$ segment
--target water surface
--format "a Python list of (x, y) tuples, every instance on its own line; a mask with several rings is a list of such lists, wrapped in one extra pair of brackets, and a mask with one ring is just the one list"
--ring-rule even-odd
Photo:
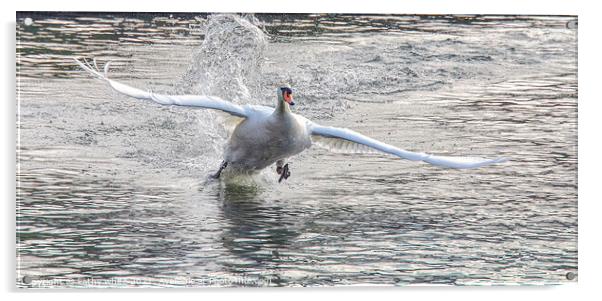
[[(230, 286), (301, 286), (448, 284), (554, 284), (567, 282), (566, 273), (577, 273), (577, 29), (571, 24), (575, 17), (513, 16), (258, 15), (237, 16), (193, 14), (67, 14), (21, 13), (17, 15), (18, 133), (17, 170), (17, 283), (21, 287)], [(111, 78), (142, 88), (160, 92), (212, 94), (240, 103), (274, 105), (276, 87), (288, 82), (296, 91), (295, 111), (321, 124), (347, 127), (408, 150), (448, 155), (506, 156), (511, 162), (474, 170), (450, 170), (373, 154), (335, 154), (315, 147), (292, 159), (292, 177), (279, 185), (273, 168), (252, 179), (212, 182), (206, 177), (218, 168), (228, 133), (227, 119), (211, 111), (161, 106), (121, 96), (79, 69), (70, 57), (96, 58), (99, 65), (112, 60)]]

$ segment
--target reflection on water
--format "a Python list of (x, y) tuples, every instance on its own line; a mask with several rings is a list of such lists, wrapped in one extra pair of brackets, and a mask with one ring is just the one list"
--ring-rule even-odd
[[(30, 13), (17, 15), (17, 71), (20, 79), (17, 208), (18, 285), (23, 287), (236, 286), (305, 286), (375, 284), (398, 285), (417, 284), (564, 283), (567, 271), (577, 273), (577, 105), (576, 26), (567, 26), (575, 17), (485, 16), (375, 16), (324, 14), (267, 14), (249, 15), (77, 13), (69, 14)], [(280, 185), (272, 168), (255, 177), (213, 181), (207, 177), (218, 168), (231, 121), (214, 112), (159, 106), (122, 97), (80, 71), (70, 57), (98, 57), (98, 64), (113, 60), (111, 78), (156, 91), (214, 94), (239, 103), (274, 105), (273, 88), (286, 82), (294, 86), (299, 104), (294, 110), (322, 124), (348, 127), (406, 149), (453, 155), (505, 156), (512, 159), (506, 164), (469, 171), (449, 170), (372, 154), (344, 155), (313, 148), (292, 160), (292, 177)]]
[[(221, 207), (226, 225), (226, 230), (222, 236), (223, 246), (235, 258), (224, 264), (225, 272), (232, 274), (243, 274), (252, 275), (257, 273), (257, 277), (277, 285), (286, 284), (279, 278), (278, 267), (280, 260), (279, 250), (288, 249), (291, 245), (291, 240), (301, 234), (295, 230), (290, 219), (294, 217), (281, 206), (265, 204), (261, 199), (257, 187), (241, 186), (230, 184), (223, 188), (220, 192)], [(260, 265), (261, 269), (257, 269)]]

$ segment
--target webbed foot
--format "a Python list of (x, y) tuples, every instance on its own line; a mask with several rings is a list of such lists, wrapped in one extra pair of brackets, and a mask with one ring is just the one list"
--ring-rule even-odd
[(278, 166), (277, 169), (278, 174), (280, 174), (280, 177), (278, 181), (280, 183), (283, 179), (287, 179), (289, 178), (291, 174), (289, 168), (289, 164), (287, 163), (282, 167)]

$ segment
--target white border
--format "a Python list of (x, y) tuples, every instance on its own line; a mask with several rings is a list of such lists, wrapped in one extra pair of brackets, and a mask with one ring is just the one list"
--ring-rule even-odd
[[(2, 67), (3, 72), (2, 89), (6, 93), (2, 102), (4, 115), (2, 132), (3, 156), (2, 191), (6, 192), (4, 203), (4, 223), (2, 257), (4, 262), (0, 280), (4, 288), (5, 297), (26, 300), (53, 298), (64, 300), (79, 300), (83, 298), (97, 300), (116, 297), (131, 298), (131, 293), (143, 294), (142, 298), (163, 299), (167, 297), (165, 293), (179, 293), (175, 298), (198, 298), (275, 299), (303, 299), (318, 294), (322, 297), (340, 299), (395, 298), (447, 300), (457, 298), (465, 300), (507, 300), (511, 299), (564, 300), (579, 300), (599, 294), (597, 285), (600, 278), (599, 240), (601, 199), (595, 188), (600, 185), (600, 146), (600, 97), (596, 88), (601, 85), (600, 66), (599, 27), (600, 11), (593, 1), (520, 1), (516, 0), (496, 1), (426, 1), (405, 1), (367, 0), (352, 2), (341, 0), (300, 0), (296, 1), (256, 0), (229, 0), (207, 1), (200, 0), (92, 1), (54, 0), (50, 1), (4, 2), (2, 8), (4, 41)], [(283, 289), (210, 289), (176, 290), (108, 290), (110, 294), (89, 294), (100, 290), (70, 292), (58, 291), (48, 296), (27, 292), (16, 295), (19, 291), (14, 286), (15, 264), (14, 233), (15, 153), (15, 43), (14, 23), (16, 10), (116, 11), (225, 12), (324, 12), (425, 14), (429, 13), (452, 14), (502, 14), (579, 15), (579, 231), (579, 284), (550, 287), (440, 288), (413, 287), (400, 289), (389, 288)]]

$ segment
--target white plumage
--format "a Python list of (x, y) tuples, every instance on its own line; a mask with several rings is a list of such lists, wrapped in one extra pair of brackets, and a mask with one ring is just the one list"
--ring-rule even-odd
[(491, 164), (505, 162), (506, 158), (489, 159), (466, 157), (460, 157), (438, 156), (404, 150), (368, 137), (348, 129), (322, 126), (290, 111), (289, 103), (292, 103), (292, 93), (289, 100), (283, 91), (290, 88), (279, 88), (277, 93), (279, 101), (276, 108), (254, 105), (238, 105), (217, 97), (200, 95), (166, 95), (147, 92), (107, 78), (109, 63), (105, 64), (104, 73), (100, 72), (95, 61), (92, 65), (75, 59), (78, 65), (98, 78), (104, 80), (115, 90), (125, 95), (139, 99), (151, 100), (162, 105), (172, 105), (213, 109), (225, 112), (242, 119), (233, 132), (228, 142), (224, 159), (228, 166), (235, 169), (253, 172), (263, 169), (275, 163), (282, 167), (282, 162), (288, 158), (301, 152), (314, 144), (336, 151), (342, 149), (355, 152), (372, 152), (377, 151), (413, 161), (423, 161), (437, 166), (462, 169), (480, 167)]

